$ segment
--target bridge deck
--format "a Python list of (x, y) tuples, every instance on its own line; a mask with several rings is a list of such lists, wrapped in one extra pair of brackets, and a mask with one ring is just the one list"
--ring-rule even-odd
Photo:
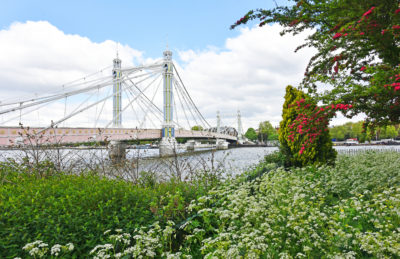
[[(69, 128), (55, 128), (49, 129), (38, 134), (36, 134), (44, 129), (42, 128), (31, 128), (9, 127), (0, 127), (0, 146), (11, 146), (24, 143), (25, 144), (43, 144), (68, 143), (75, 143), (110, 140), (152, 140), (161, 139), (161, 129), (144, 129), (122, 128)], [(177, 129), (174, 135), (178, 138), (200, 138), (223, 139), (233, 141), (237, 140), (236, 136), (234, 136), (212, 132), (200, 131), (193, 131), (181, 129)]]

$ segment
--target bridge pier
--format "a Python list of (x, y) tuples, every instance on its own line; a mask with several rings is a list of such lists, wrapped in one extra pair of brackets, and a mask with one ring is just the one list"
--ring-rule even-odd
[(216, 149), (219, 150), (227, 150), (228, 148), (229, 143), (226, 141), (222, 139), (217, 139), (216, 142)]
[(186, 150), (189, 151), (194, 151), (195, 149), (195, 140), (190, 140), (186, 142)]
[(161, 157), (170, 156), (175, 155), (177, 150), (177, 142), (175, 138), (169, 137), (166, 137), (162, 138), (160, 143), (159, 146), (159, 153)]
[(121, 141), (116, 140), (112, 140), (109, 145), (108, 148), (109, 156), (113, 164), (117, 164), (122, 162), (122, 161), (126, 159), (126, 145)]

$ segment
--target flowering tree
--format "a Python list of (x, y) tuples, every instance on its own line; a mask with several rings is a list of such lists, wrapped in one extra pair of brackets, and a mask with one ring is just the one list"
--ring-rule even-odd
[[(311, 33), (306, 39), (304, 43), (298, 47), (296, 51), (305, 47), (314, 47), (318, 51), (309, 61), (301, 87), (307, 89), (309, 94), (328, 104), (346, 103), (354, 105), (353, 109), (342, 110), (346, 116), (351, 117), (359, 113), (365, 113), (367, 117), (367, 124), (372, 126), (400, 123), (400, 108), (399, 104), (400, 92), (400, 9), (398, 0), (365, 0), (361, 1), (347, 0), (291, 0), (295, 3), (290, 6), (281, 6), (268, 10), (261, 9), (250, 11), (242, 18), (235, 23), (231, 28), (244, 24), (251, 20), (260, 20), (259, 26), (274, 22), (278, 23), (284, 27), (282, 34), (290, 33), (295, 35), (307, 29), (311, 29)], [(331, 85), (327, 89), (323, 89), (327, 85)]]
[(336, 152), (333, 148), (328, 129), (329, 120), (335, 115), (336, 110), (349, 108), (349, 106), (341, 104), (330, 106), (321, 107), (317, 106), (314, 100), (301, 91), (287, 85), (282, 115), (283, 119), (280, 123), (279, 135), (280, 147), (281, 152), (285, 155), (286, 166), (302, 166), (310, 164), (333, 163), (336, 157)]

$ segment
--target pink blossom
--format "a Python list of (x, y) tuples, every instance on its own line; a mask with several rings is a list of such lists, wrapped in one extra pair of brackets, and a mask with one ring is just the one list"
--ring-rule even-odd
[(372, 12), (375, 8), (376, 7), (371, 7), (371, 9), (364, 13), (363, 16), (367, 16), (372, 13)]
[(343, 35), (340, 33), (336, 33), (333, 37), (333, 39), (336, 39), (341, 37)]

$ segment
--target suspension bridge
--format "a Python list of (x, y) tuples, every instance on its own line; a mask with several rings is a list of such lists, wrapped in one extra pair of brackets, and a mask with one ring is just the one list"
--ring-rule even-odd
[[(134, 67), (122, 68), (121, 61), (118, 56), (113, 60), (113, 66), (105, 68), (100, 71), (63, 85), (61, 90), (25, 98), (16, 98), (0, 102), (0, 146), (7, 147), (22, 145), (44, 145), (101, 141), (152, 140), (159, 140), (160, 155), (171, 155), (177, 145), (176, 138), (197, 139), (214, 139), (218, 142), (235, 142), (242, 137), (240, 114), (238, 114), (238, 131), (230, 127), (221, 127), (219, 113), (217, 117), (217, 126), (213, 127), (206, 121), (191, 97), (172, 59), (172, 52), (166, 49), (163, 53), (163, 58), (149, 65), (142, 65)], [(204, 130), (190, 130), (195, 125)], [(162, 84), (163, 94), (158, 94)], [(76, 124), (85, 124), (77, 127)]]

